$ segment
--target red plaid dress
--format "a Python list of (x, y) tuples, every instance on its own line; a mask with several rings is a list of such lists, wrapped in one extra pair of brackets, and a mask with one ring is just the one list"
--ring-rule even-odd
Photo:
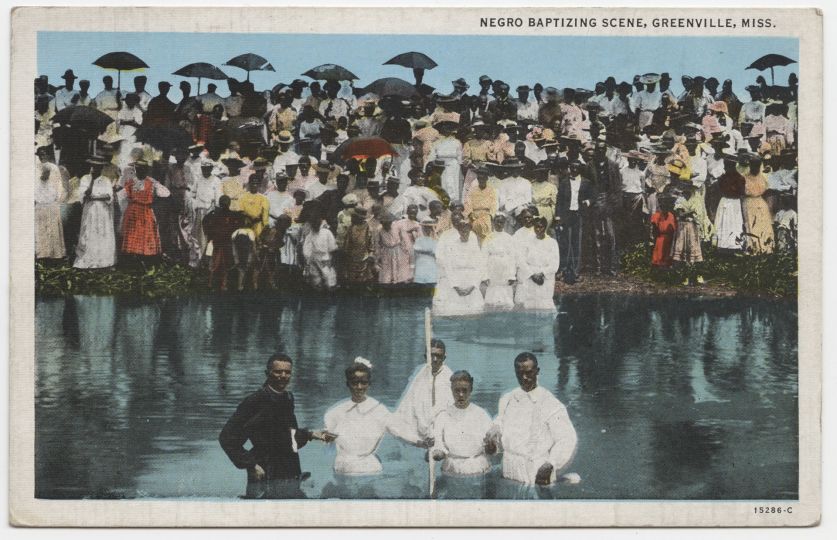
[(154, 196), (154, 183), (149, 177), (143, 181), (143, 187), (140, 191), (134, 187), (138, 180), (129, 180), (124, 187), (128, 198), (128, 204), (123, 221), (123, 234), (122, 249), (124, 253), (148, 256), (159, 255), (161, 251), (161, 244), (156, 220), (151, 206)]

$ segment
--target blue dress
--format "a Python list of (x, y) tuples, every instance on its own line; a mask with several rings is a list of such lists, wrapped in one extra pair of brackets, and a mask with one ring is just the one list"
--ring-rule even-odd
[(435, 256), (436, 240), (427, 236), (419, 236), (414, 243), (415, 263), (415, 275), (414, 282), (421, 284), (434, 284), (438, 281)]

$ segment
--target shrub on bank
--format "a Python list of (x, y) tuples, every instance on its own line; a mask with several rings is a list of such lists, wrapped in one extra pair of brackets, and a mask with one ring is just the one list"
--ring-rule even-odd
[(67, 265), (51, 265), (35, 263), (35, 284), (36, 294), (46, 296), (89, 295), (114, 295), (129, 294), (152, 298), (187, 294), (206, 290), (206, 280), (203, 273), (186, 266), (163, 263), (146, 268), (127, 269), (113, 268), (89, 270), (80, 270)]
[(713, 246), (703, 246), (704, 261), (691, 270), (684, 265), (676, 265), (669, 269), (653, 268), (650, 263), (651, 257), (651, 248), (645, 244), (638, 244), (626, 252), (622, 258), (622, 268), (626, 274), (670, 285), (677, 285), (696, 273), (702, 275), (706, 281), (726, 286), (744, 292), (780, 297), (796, 297), (798, 290), (798, 263), (796, 251), (785, 251), (768, 254), (723, 253)]

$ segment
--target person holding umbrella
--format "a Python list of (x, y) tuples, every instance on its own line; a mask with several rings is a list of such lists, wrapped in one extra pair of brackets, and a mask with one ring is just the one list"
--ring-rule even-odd
[(327, 80), (323, 86), (327, 97), (319, 103), (318, 110), (319, 114), (326, 120), (335, 120), (340, 117), (349, 115), (351, 108), (349, 103), (345, 99), (337, 97), (340, 89), (340, 83), (335, 80)]
[(143, 112), (147, 112), (149, 104), (153, 98), (150, 93), (146, 91), (147, 77), (144, 75), (139, 75), (134, 78), (134, 93), (138, 96), (139, 100), (138, 105)]

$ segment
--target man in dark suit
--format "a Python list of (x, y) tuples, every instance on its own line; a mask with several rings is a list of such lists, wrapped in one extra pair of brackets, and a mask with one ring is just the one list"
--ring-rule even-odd
[(583, 210), (590, 207), (595, 198), (594, 186), (589, 179), (582, 176), (583, 165), (577, 161), (572, 161), (569, 166), (569, 175), (559, 179), (555, 222), (559, 240), (560, 260), (560, 271), (563, 275), (563, 280), (568, 284), (573, 284), (578, 278), (580, 270), (581, 258), (582, 214)]
[[(291, 378), (293, 360), (285, 354), (277, 354), (270, 357), (265, 370), (266, 378), (264, 386), (244, 399), (221, 431), (219, 438), (221, 446), (236, 467), (247, 470), (247, 498), (304, 498), (298, 484), (303, 480), (298, 451), (309, 441), (314, 439), (331, 442), (335, 435), (322, 431), (311, 431), (298, 427), (294, 409), (294, 395), (286, 390)], [(248, 439), (253, 447), (248, 450), (243, 447)]]

